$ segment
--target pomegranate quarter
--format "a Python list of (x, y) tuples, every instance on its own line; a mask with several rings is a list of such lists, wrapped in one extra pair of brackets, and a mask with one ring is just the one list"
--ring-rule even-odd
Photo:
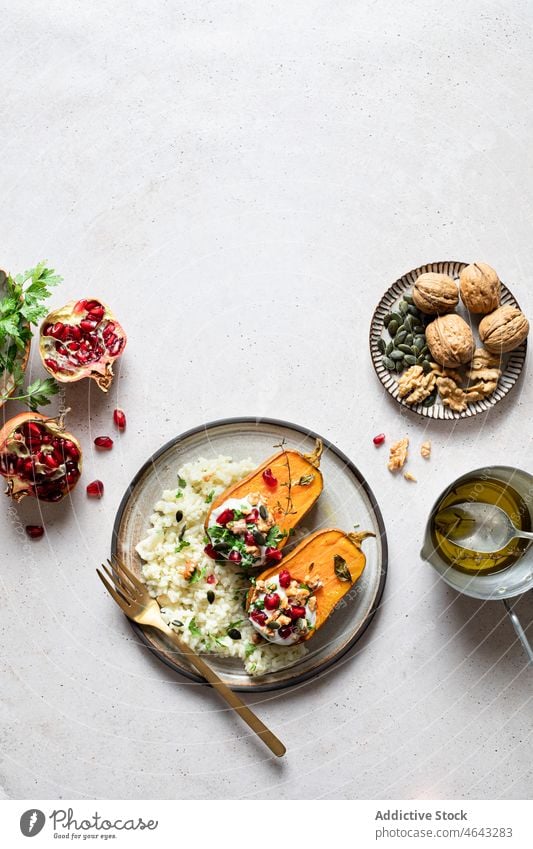
[(39, 351), (45, 368), (59, 382), (72, 382), (88, 377), (92, 378), (104, 392), (108, 391), (113, 379), (112, 363), (123, 353), (127, 339), (125, 332), (108, 307), (96, 299), (83, 299), (76, 302), (72, 301), (47, 316), (41, 325)]
[(38, 413), (27, 412), (14, 417), (5, 424), (0, 431), (0, 474), (7, 479), (7, 494), (17, 501), (28, 495), (33, 496), (43, 501), (52, 502), (60, 501), (77, 483), (81, 473), (81, 448), (75, 437), (65, 431), (61, 418), (53, 419), (45, 417)]

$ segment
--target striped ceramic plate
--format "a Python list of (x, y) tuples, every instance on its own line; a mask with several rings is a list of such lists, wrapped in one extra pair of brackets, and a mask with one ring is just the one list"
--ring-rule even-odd
[[(423, 273), (430, 272), (445, 273), (458, 281), (460, 272), (468, 263), (455, 261), (432, 262), (410, 271), (397, 280), (385, 293), (379, 303), (372, 318), (370, 332), (370, 351), (375, 370), (382, 384), (398, 403), (420, 415), (435, 419), (450, 420), (469, 418), (490, 409), (508, 393), (517, 381), (525, 361), (527, 346), (527, 341), (514, 351), (505, 356), (500, 381), (495, 391), (486, 398), (471, 404), (461, 413), (455, 412), (441, 403), (438, 395), (434, 406), (425, 407), (421, 404), (409, 406), (404, 403), (398, 394), (396, 377), (383, 366), (381, 353), (378, 348), (378, 340), (383, 337), (386, 341), (390, 341), (383, 322), (384, 316), (395, 308), (404, 294), (410, 292), (418, 276)], [(481, 345), (477, 332), (477, 325), (481, 316), (475, 316), (467, 312), (461, 303), (456, 311), (470, 324), (477, 344)], [(502, 283), (501, 304), (519, 307), (518, 303), (507, 287)]]

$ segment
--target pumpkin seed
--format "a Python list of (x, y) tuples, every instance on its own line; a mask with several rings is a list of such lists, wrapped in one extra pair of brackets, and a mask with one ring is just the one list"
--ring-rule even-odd
[(266, 543), (266, 536), (262, 533), (258, 531), (254, 531), (253, 534), (256, 545), (261, 546), (265, 545)]
[(432, 371), (430, 363), (425, 359), (422, 363), (422, 367), (425, 374), (427, 374), (431, 372)]
[(406, 354), (404, 357), (404, 361), (409, 365), (411, 366), (416, 365), (416, 357), (411, 354)]
[(399, 351), (401, 351), (406, 354), (410, 354), (412, 353), (411, 349), (408, 345), (404, 344), (399, 344), (397, 347)]
[(411, 345), (409, 353), (411, 353), (416, 356), (415, 357), (419, 355), (419, 353), (420, 353), (418, 349), (415, 345)]
[(401, 324), (403, 320), (403, 316), (398, 312), (393, 312), (392, 315), (392, 319), (397, 321), (398, 325), (400, 325)]
[(416, 363), (417, 361), (417, 365), (423, 365), (424, 361), (425, 363), (425, 358), (423, 355), (419, 355), (417, 358)]
[(389, 356), (391, 352), (394, 348), (394, 341), (393, 343), (392, 341), (387, 344), (384, 354), (385, 353), (386, 356)]
[(413, 322), (412, 331), (415, 335), (420, 335), (425, 334), (425, 330), (424, 326), (421, 325)]
[(234, 640), (240, 640), (241, 638), (241, 633), (238, 629), (234, 628), (231, 628), (227, 633), (230, 638)]
[(436, 400), (436, 394), (433, 394), (429, 396), (421, 403), (425, 407), (431, 407), (429, 406), (435, 405), (434, 404)]
[(409, 331), (407, 332), (412, 332), (412, 324), (413, 324), (411, 316), (408, 315), (404, 317), (404, 327)]
[(379, 338), (377, 342), (377, 347), (380, 353), (384, 354), (386, 350), (386, 343), (384, 339), (383, 338)]
[(407, 312), (412, 316), (416, 318), (419, 318), (420, 314), (417, 308), (411, 305), (407, 305)]
[(405, 366), (403, 360), (399, 361), (396, 362), (396, 366), (395, 369), (397, 373), (401, 373), (404, 369)]
[(210, 590), (207, 593), (207, 599), (209, 603), (209, 604), (213, 604), (215, 598), (215, 594), (214, 591)]
[(382, 359), (382, 365), (389, 370), (395, 370), (395, 362), (387, 356), (383, 356)]
[(266, 520), (268, 516), (268, 513), (266, 508), (262, 503), (259, 507), (259, 513), (262, 519)]
[(404, 294), (403, 298), (409, 305), (413, 305), (414, 304), (414, 300), (412, 296), (408, 294)]
[(397, 361), (403, 359), (404, 355), (404, 353), (400, 350), (393, 350), (390, 355), (390, 359)]
[(175, 520), (176, 518), (176, 523), (180, 523), (183, 519), (183, 512), (180, 510), (179, 509), (176, 513), (176, 515)]
[(420, 353), (426, 355), (429, 353), (429, 350), (427, 345), (426, 345), (421, 349)]
[(421, 353), (422, 349), (425, 345), (425, 336), (421, 335), (416, 335), (413, 340), (413, 344), (416, 345)]
[(389, 323), (388, 328), (388, 332), (391, 338), (394, 338), (398, 329), (399, 324), (398, 323), (395, 319), (392, 319)]
[(394, 336), (394, 342), (396, 347), (400, 347), (399, 346), (405, 339), (407, 335), (407, 330), (397, 331), (395, 338)]
[(406, 302), (402, 300), (399, 305), (399, 310), (402, 315), (404, 315), (408, 312), (409, 306)]
[(404, 341), (406, 345), (412, 345), (413, 343), (413, 336), (411, 333), (407, 335)]
[(383, 323), (386, 328), (392, 319), (392, 313), (387, 313), (384, 317), (383, 319)]
[(280, 629), (281, 626), (280, 626), (279, 622), (275, 621), (273, 621), (268, 623), (268, 628), (270, 628), (272, 630), (276, 630)]

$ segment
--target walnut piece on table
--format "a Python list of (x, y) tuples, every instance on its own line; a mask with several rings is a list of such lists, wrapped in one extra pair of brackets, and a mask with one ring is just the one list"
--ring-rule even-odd
[(389, 471), (394, 472), (402, 469), (407, 459), (409, 440), (408, 438), (404, 438), (391, 445), (389, 454), (388, 467)]
[(435, 386), (436, 378), (434, 372), (425, 373), (422, 366), (416, 365), (406, 370), (398, 379), (397, 383), (399, 396), (403, 399), (406, 404), (413, 405), (421, 402), (427, 398), (432, 392)]
[(431, 455), (431, 447), (432, 449), (431, 441), (428, 440), (423, 442), (421, 446), (420, 451), (421, 456), (425, 459), (429, 459)]

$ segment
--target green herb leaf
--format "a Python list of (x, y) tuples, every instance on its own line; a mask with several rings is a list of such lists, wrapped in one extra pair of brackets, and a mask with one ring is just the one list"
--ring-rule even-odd
[(189, 579), (189, 584), (195, 584), (199, 582), (203, 578), (204, 578), (208, 567), (205, 567), (201, 569), (196, 568), (193, 573)]
[(175, 550), (175, 553), (179, 553), (185, 548), (190, 546), (190, 542), (183, 540), (181, 540)]
[(341, 581), (353, 583), (353, 580), (345, 560), (340, 555), (336, 554), (334, 557), (334, 570), (336, 575)]
[(178, 475), (178, 486), (182, 489), (186, 487), (187, 483), (182, 477)]
[(214, 497), (215, 491), (213, 490), (206, 496), (205, 501), (205, 503), (208, 504), (212, 502)]
[(244, 652), (245, 653), (245, 657), (248, 658), (256, 649), (257, 648), (255, 644), (249, 642), (249, 643), (246, 644)]
[(304, 486), (309, 486), (313, 481), (316, 475), (312, 473), (307, 475), (301, 476), (299, 480), (297, 481), (297, 485)]
[(202, 632), (197, 625), (194, 616), (189, 623), (188, 628), (188, 629), (194, 637), (195, 636), (202, 636)]

